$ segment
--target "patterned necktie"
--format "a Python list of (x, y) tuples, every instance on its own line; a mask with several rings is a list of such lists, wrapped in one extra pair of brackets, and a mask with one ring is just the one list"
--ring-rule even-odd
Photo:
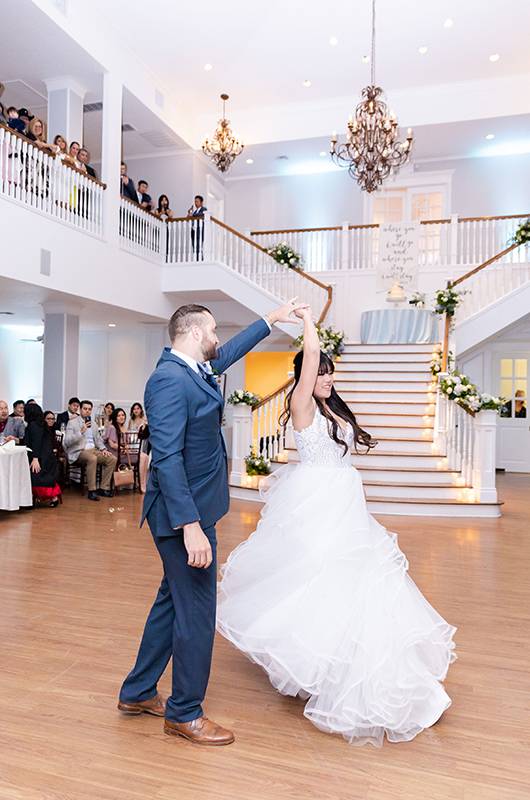
[(213, 373), (208, 372), (203, 365), (199, 364), (198, 365), (200, 373), (205, 381), (219, 394), (219, 387), (216, 379)]

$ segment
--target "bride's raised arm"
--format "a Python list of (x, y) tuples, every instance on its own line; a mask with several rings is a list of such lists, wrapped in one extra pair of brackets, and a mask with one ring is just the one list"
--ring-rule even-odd
[(303, 338), (303, 357), (300, 378), (293, 391), (290, 405), (294, 429), (301, 430), (312, 423), (315, 411), (313, 396), (314, 389), (318, 374), (320, 363), (320, 344), (316, 327), (313, 321), (310, 307), (295, 312), (303, 321), (304, 325)]

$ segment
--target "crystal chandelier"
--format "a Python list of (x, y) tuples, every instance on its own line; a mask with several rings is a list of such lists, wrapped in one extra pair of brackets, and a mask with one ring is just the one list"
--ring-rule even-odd
[(235, 137), (232, 132), (229, 121), (225, 115), (225, 104), (229, 97), (226, 93), (220, 95), (223, 102), (223, 116), (219, 121), (214, 135), (212, 139), (206, 138), (202, 145), (202, 150), (207, 156), (211, 158), (220, 172), (227, 172), (236, 157), (240, 155), (245, 145)]
[(412, 131), (409, 127), (405, 141), (397, 141), (398, 125), (395, 114), (388, 112), (386, 103), (380, 98), (383, 94), (383, 90), (375, 84), (375, 0), (372, 1), (371, 84), (362, 90), (362, 99), (348, 120), (346, 142), (339, 144), (335, 132), (331, 138), (330, 152), (333, 161), (340, 166), (346, 166), (350, 175), (355, 178), (362, 189), (370, 193), (378, 189), (386, 178), (404, 164), (409, 158), (413, 139)]

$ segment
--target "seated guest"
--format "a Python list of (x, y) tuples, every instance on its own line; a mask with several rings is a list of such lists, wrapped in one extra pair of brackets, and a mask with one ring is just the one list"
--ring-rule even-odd
[(55, 433), (57, 429), (56, 424), (56, 416), (54, 412), (50, 410), (44, 411), (44, 420), (46, 425), (49, 429)]
[(94, 178), (98, 178), (95, 170), (90, 164), (90, 156), (89, 152), (85, 147), (81, 147), (78, 153), (78, 159), (85, 169), (88, 175)]
[(134, 182), (127, 174), (127, 165), (122, 160), (120, 168), (120, 174), (121, 178), (120, 185), (120, 192), (121, 196), (132, 201), (137, 204), (138, 198)]
[(148, 184), (146, 180), (141, 180), (138, 182), (137, 197), (137, 201), (141, 206), (143, 208), (148, 211), (152, 211), (152, 199), (148, 192)]
[(68, 406), (67, 410), (57, 415), (56, 422), (56, 428), (59, 430), (65, 430), (69, 421), (79, 415), (80, 407), (80, 401), (78, 397), (71, 397), (68, 402)]
[(140, 441), (141, 439), (139, 468), (140, 488), (141, 492), (145, 494), (146, 488), (150, 446), (149, 437), (149, 431), (145, 414), (142, 406), (138, 401), (131, 406), (128, 427), (128, 431), (138, 431)]
[(0, 436), (3, 436), (4, 443), (14, 440), (17, 444), (24, 439), (25, 433), (25, 425), (23, 417), (13, 415), (9, 416), (8, 405), (5, 400), (0, 400)]
[(123, 408), (116, 408), (112, 413), (110, 425), (107, 430), (107, 436), (105, 443), (109, 451), (117, 457), (119, 466), (123, 463), (128, 463), (127, 459), (125, 456), (122, 439), (122, 435), (127, 432), (126, 425), (126, 414)]
[(157, 208), (154, 212), (160, 219), (165, 220), (169, 220), (174, 218), (174, 214), (170, 208), (169, 200), (167, 195), (161, 194), (158, 200), (158, 204)]
[[(81, 404), (80, 415), (69, 420), (66, 430), (64, 441), (64, 448), (71, 466), (85, 466), (89, 500), (98, 501), (101, 496), (112, 497), (111, 483), (118, 459), (106, 449), (104, 442), (96, 426), (92, 424), (92, 416), (93, 402), (84, 399)], [(96, 473), (98, 464), (102, 464), (101, 488), (96, 491)]]
[(42, 408), (35, 402), (30, 404), (26, 404), (25, 415), (27, 426), (25, 437), (25, 443), (28, 450), (28, 455), (30, 466), (33, 498), (36, 506), (56, 507), (61, 495), (61, 490), (57, 482), (58, 466), (57, 459), (54, 452), (48, 427), (45, 422)]
[(112, 402), (108, 401), (105, 405), (103, 411), (103, 420), (102, 422), (104, 430), (102, 435), (104, 440), (107, 438), (108, 429), (112, 422), (112, 415), (115, 410), (115, 406)]

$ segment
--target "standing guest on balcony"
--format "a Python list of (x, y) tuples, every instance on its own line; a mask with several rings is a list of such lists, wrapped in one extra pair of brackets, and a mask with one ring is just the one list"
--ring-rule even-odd
[(24, 122), (19, 118), (17, 109), (13, 105), (6, 110), (7, 118), (7, 123), (9, 127), (19, 133), (24, 134), (26, 129)]
[(56, 424), (58, 430), (65, 430), (69, 421), (79, 415), (81, 402), (78, 397), (73, 396), (69, 399), (67, 408), (68, 409), (57, 415)]
[(78, 158), (79, 162), (83, 165), (88, 175), (96, 179), (97, 179), (97, 175), (95, 170), (90, 164), (90, 153), (85, 147), (81, 147), (78, 153)]
[(143, 180), (138, 181), (137, 197), (137, 201), (145, 210), (150, 211), (152, 210), (152, 199), (148, 192), (149, 187), (147, 181)]
[(204, 205), (204, 197), (196, 194), (193, 205), (188, 210), (187, 214), (194, 218), (192, 222), (191, 233), (192, 248), (193, 254), (197, 260), (202, 259), (202, 254), (204, 238), (204, 215), (207, 209)]
[(35, 146), (44, 151), (52, 153), (52, 147), (46, 141), (44, 125), (42, 121), (38, 118), (33, 118), (30, 122), (27, 128), (26, 136)]
[(19, 118), (22, 122), (24, 126), (24, 131), (21, 132), (25, 134), (28, 129), (29, 124), (34, 118), (25, 107), (23, 107), (18, 109), (17, 113)]
[(58, 159), (62, 160), (68, 158), (67, 147), (67, 143), (65, 139), (61, 134), (57, 134), (53, 139), (52, 150)]
[(165, 194), (161, 194), (158, 200), (158, 205), (154, 213), (161, 219), (165, 221), (170, 220), (174, 218), (174, 214), (170, 207), (168, 196)]
[(80, 144), (76, 141), (72, 141), (70, 144), (67, 155), (64, 160), (67, 164), (81, 170), (82, 166), (78, 158), (78, 154), (80, 149)]
[(23, 417), (13, 415), (9, 416), (8, 405), (5, 400), (0, 400), (0, 437), (2, 437), (4, 443), (12, 440), (18, 443), (24, 439), (25, 433), (25, 425)]
[(61, 495), (61, 490), (57, 481), (58, 469), (58, 463), (53, 447), (53, 440), (45, 421), (42, 409), (36, 402), (30, 404), (26, 404), (25, 413), (27, 424), (25, 439), (30, 465), (33, 499), (36, 506), (53, 507), (57, 506)]
[[(64, 438), (64, 448), (71, 466), (85, 466), (89, 500), (99, 501), (100, 496), (112, 497), (111, 483), (117, 460), (115, 456), (106, 449), (102, 436), (92, 421), (93, 402), (84, 399), (81, 404), (81, 413), (69, 421)], [(96, 490), (96, 476), (98, 463), (102, 465), (101, 489)]]
[[(0, 100), (0, 122), (4, 124), (7, 124), (7, 118), (5, 108), (2, 102)], [(4, 85), (1, 81), (0, 84), (0, 98), (2, 97), (5, 90), (5, 83)]]
[(121, 196), (137, 204), (138, 199), (134, 182), (127, 174), (127, 164), (122, 161), (120, 167), (121, 182), (120, 187), (120, 192)]

